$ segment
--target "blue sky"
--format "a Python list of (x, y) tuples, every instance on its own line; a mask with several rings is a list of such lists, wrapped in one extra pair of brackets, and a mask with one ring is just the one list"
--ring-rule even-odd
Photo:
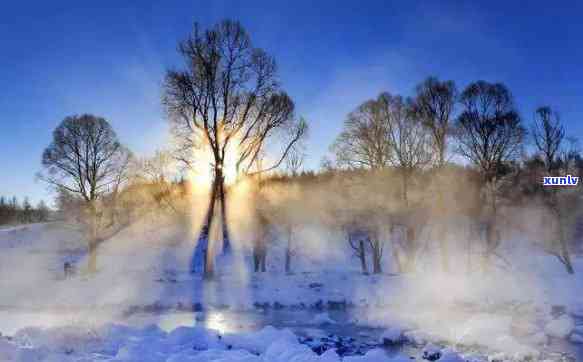
[(549, 104), (559, 109), (568, 133), (583, 139), (583, 2), (524, 2), (498, 1), (479, 2), (439, 1), (367, 1), (164, 1), (21, 1), (3, 3), (0, 15), (0, 195), (30, 196), (34, 201), (51, 198), (46, 186), (35, 180), (35, 173), (40, 170), (41, 151), (49, 144), (52, 130), (67, 115), (87, 112), (107, 117), (121, 138), (137, 155), (147, 155), (168, 143), (167, 127), (160, 107), (160, 85), (166, 68), (181, 64), (176, 52), (176, 43), (188, 34), (195, 20), (206, 26), (225, 18), (239, 19), (249, 32), (255, 45), (265, 49), (277, 58), (283, 85), (296, 102), (298, 112), (311, 122), (308, 167), (317, 167), (340, 128), (345, 115), (363, 101), (385, 91), (408, 95), (419, 81), (430, 75), (455, 80), (460, 89), (472, 80), (502, 81), (511, 89), (525, 121), (530, 122), (536, 105)]

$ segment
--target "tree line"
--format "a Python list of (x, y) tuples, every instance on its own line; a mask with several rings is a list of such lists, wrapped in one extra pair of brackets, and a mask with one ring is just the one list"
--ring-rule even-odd
[[(479, 174), (481, 203), (479, 215), (485, 226), (485, 247), (483, 259), (485, 267), (500, 245), (501, 216), (498, 211), (501, 202), (508, 201), (503, 192), (509, 189), (505, 184), (512, 178), (515, 192), (538, 197), (554, 220), (554, 238), (551, 252), (563, 263), (569, 273), (573, 273), (568, 244), (572, 226), (567, 214), (577, 202), (581, 193), (576, 189), (543, 186), (543, 176), (582, 175), (583, 159), (575, 138), (567, 137), (557, 110), (549, 106), (542, 106), (536, 109), (529, 127), (520, 115), (510, 91), (504, 84), (481, 81), (472, 82), (459, 93), (453, 81), (441, 81), (435, 77), (429, 77), (417, 86), (412, 97), (405, 98), (385, 92), (376, 98), (363, 103), (347, 116), (343, 130), (331, 148), (337, 168), (379, 170), (392, 167), (400, 174), (402, 181), (401, 203), (403, 210), (416, 208), (409, 204), (408, 191), (414, 175), (428, 169), (434, 170), (433, 177), (439, 178), (449, 157), (458, 157), (459, 161), (469, 163)], [(439, 231), (444, 271), (450, 267), (445, 235), (448, 231), (446, 223)], [(451, 185), (443, 183), (437, 187), (435, 205), (442, 210), (446, 208), (443, 197), (444, 189)], [(415, 232), (409, 227), (407, 232), (409, 243), (414, 243)], [(519, 177), (527, 178), (530, 183), (526, 184)]]
[[(334, 188), (346, 197), (329, 199), (334, 208), (327, 208), (321, 219), (345, 231), (348, 242), (367, 273), (370, 253), (374, 272), (381, 272), (381, 261), (389, 241), (399, 271), (415, 270), (416, 256), (421, 248), (422, 225), (431, 224), (440, 250), (442, 270), (449, 271), (451, 263), (448, 238), (453, 226), (442, 218), (456, 208), (477, 220), (481, 243), (480, 258), (485, 271), (493, 258), (503, 259), (499, 252), (506, 208), (522, 196), (534, 198), (552, 218), (553, 236), (545, 241), (545, 250), (557, 257), (569, 272), (573, 272), (570, 256), (573, 222), (568, 212), (578, 200), (580, 189), (542, 186), (542, 175), (581, 175), (583, 164), (576, 140), (567, 136), (557, 110), (547, 106), (539, 106), (528, 126), (518, 110), (510, 91), (504, 84), (476, 80), (459, 92), (454, 82), (429, 77), (416, 87), (411, 98), (382, 91), (376, 99), (366, 100), (346, 116), (342, 130), (331, 147), (332, 159), (326, 160), (318, 173), (300, 172), (305, 154), (303, 140), (308, 136), (308, 122), (295, 112), (295, 104), (279, 81), (275, 59), (264, 50), (254, 46), (249, 35), (239, 22), (226, 20), (204, 30), (195, 25), (192, 33), (179, 43), (178, 50), (185, 63), (181, 68), (168, 69), (163, 86), (163, 105), (170, 125), (175, 147), (147, 159), (139, 159), (123, 146), (108, 121), (98, 116), (85, 114), (66, 117), (57, 127), (42, 157), (43, 172), (40, 177), (58, 190), (60, 210), (80, 210), (73, 214), (86, 225), (89, 237), (90, 270), (96, 271), (98, 245), (114, 230), (131, 222), (133, 216), (147, 211), (149, 207), (182, 215), (188, 208), (189, 181), (184, 175), (206, 169), (210, 165), (212, 176), (204, 226), (196, 242), (202, 247), (204, 275), (213, 276), (215, 255), (209, 251), (229, 253), (229, 233), (226, 213), (229, 188), (225, 183), (226, 169), (233, 166), (240, 178), (253, 178), (259, 187), (255, 192), (258, 208), (254, 213), (257, 230), (253, 251), (255, 270), (264, 270), (270, 235), (267, 231), (275, 224), (285, 225), (289, 243), (286, 254), (286, 270), (291, 270), (293, 232), (304, 220), (288, 209), (306, 200), (288, 199), (286, 203), (275, 202), (269, 190), (279, 184), (294, 183), (317, 185), (334, 180)], [(473, 192), (460, 197), (452, 194), (453, 183)], [(383, 196), (381, 202), (361, 202), (375, 192)], [(287, 167), (288, 176), (267, 174)], [(462, 177), (464, 182), (452, 182), (452, 174)], [(214, 226), (223, 229), (217, 233), (208, 233)], [(182, 174), (173, 169), (175, 164), (181, 164)], [(197, 157), (205, 152), (210, 155), (208, 160)], [(452, 200), (461, 205), (452, 208)]]
[(6, 225), (23, 224), (48, 221), (51, 215), (51, 210), (42, 199), (36, 206), (32, 205), (27, 196), (23, 200), (21, 204), (16, 197), (8, 198), (4, 196), (0, 196), (0, 225)]

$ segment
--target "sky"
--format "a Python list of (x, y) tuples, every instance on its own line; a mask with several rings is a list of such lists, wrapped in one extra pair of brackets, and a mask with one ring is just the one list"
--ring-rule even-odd
[(0, 195), (32, 198), (33, 202), (53, 199), (50, 189), (36, 178), (43, 149), (50, 144), (52, 131), (66, 115), (90, 113), (105, 117), (113, 126), (122, 142), (139, 156), (149, 156), (157, 149), (167, 147), (169, 139), (167, 123), (160, 103), (161, 85), (166, 69), (182, 65), (176, 50), (177, 42), (187, 37), (195, 21), (206, 27), (226, 18), (239, 20), (248, 31), (255, 46), (264, 49), (276, 58), (283, 87), (295, 101), (298, 115), (305, 117), (310, 124), (306, 168), (317, 168), (341, 128), (345, 116), (362, 102), (384, 91), (411, 96), (416, 84), (429, 76), (454, 80), (460, 89), (475, 80), (505, 83), (511, 91), (524, 121), (530, 124), (536, 106), (548, 104), (558, 109), (568, 134), (583, 138), (583, 2), (515, 1), (460, 2), (454, 1), (201, 1), (176, 0), (156, 1), (33, 1), (21, 0), (2, 3), (0, 20)]

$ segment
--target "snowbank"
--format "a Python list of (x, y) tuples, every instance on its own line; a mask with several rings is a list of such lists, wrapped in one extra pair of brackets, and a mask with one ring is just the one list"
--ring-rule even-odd
[(26, 328), (19, 331), (11, 338), (0, 337), (0, 360), (4, 362), (62, 361), (157, 362), (204, 362), (208, 361), (223, 362), (347, 362), (399, 362), (409, 360), (401, 356), (389, 358), (385, 350), (373, 349), (364, 355), (341, 358), (334, 350), (329, 350), (319, 356), (307, 346), (299, 343), (298, 338), (288, 329), (279, 330), (272, 327), (268, 327), (253, 333), (236, 334), (223, 336), (212, 330), (196, 327), (179, 327), (167, 333), (155, 326), (136, 328), (112, 324), (108, 324), (96, 329), (86, 329), (79, 327), (65, 327), (44, 329), (36, 328)]

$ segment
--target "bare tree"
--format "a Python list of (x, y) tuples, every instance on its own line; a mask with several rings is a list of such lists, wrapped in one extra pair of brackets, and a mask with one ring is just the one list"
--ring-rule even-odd
[(298, 172), (302, 166), (304, 162), (305, 158), (305, 154), (302, 146), (293, 146), (286, 160), (286, 169), (290, 172), (292, 176), (297, 176)]
[(493, 254), (500, 243), (499, 239), (495, 237), (496, 213), (497, 181), (505, 172), (507, 163), (515, 159), (520, 153), (523, 140), (526, 132), (522, 125), (509, 91), (503, 84), (497, 83), (493, 84), (483, 81), (478, 81), (468, 85), (461, 95), (460, 101), (462, 106), (462, 111), (456, 122), (456, 136), (458, 144), (458, 152), (465, 157), (479, 169), (486, 188), (486, 194), (489, 199), (491, 215), (488, 219), (488, 234), (484, 256), (484, 265), (488, 264), (489, 257)]
[(257, 272), (266, 272), (266, 263), (268, 246), (270, 235), (270, 224), (269, 220), (265, 215), (263, 210), (257, 210), (257, 232), (254, 239), (253, 244), (253, 249), (254, 271)]
[(360, 230), (355, 225), (351, 225), (348, 227), (346, 227), (346, 231), (348, 242), (353, 251), (355, 256), (360, 260), (362, 274), (368, 274), (368, 268), (366, 258), (366, 244), (368, 240), (368, 236)]
[[(287, 235), (287, 241), (285, 253), (285, 271), (287, 274), (291, 274), (291, 260), (294, 253), (294, 233), (296, 225), (296, 221), (293, 215), (286, 215), (283, 221), (283, 226)], [(305, 156), (302, 145), (299, 144), (294, 146), (286, 161), (286, 167), (292, 176), (297, 176), (298, 170), (302, 167)], [(291, 193), (288, 193), (288, 201), (287, 199), (288, 209), (290, 206), (298, 206), (300, 200)]]
[[(226, 20), (205, 31), (195, 24), (193, 33), (185, 40), (180, 43), (178, 49), (185, 62), (183, 70), (169, 70), (166, 75), (163, 101), (170, 119), (173, 133), (178, 143), (179, 158), (188, 165), (192, 166), (191, 154), (197, 149), (206, 148), (211, 151), (214, 176), (206, 225), (208, 231), (213, 220), (215, 203), (219, 201), (224, 222), (225, 199), (224, 172), (226, 155), (230, 152), (237, 153), (234, 161), (237, 172), (248, 173), (263, 172), (277, 168), (285, 159), (293, 145), (301, 139), (307, 128), (305, 121), (297, 119), (294, 115), (294, 104), (289, 96), (282, 90), (277, 80), (275, 60), (261, 49), (253, 47), (247, 32), (238, 22)], [(266, 141), (279, 132), (293, 135), (283, 143), (281, 154), (272, 164), (262, 169), (258, 169), (256, 161), (265, 150)], [(223, 251), (227, 251), (229, 246), (227, 237)], [(212, 260), (204, 265), (212, 265)]]
[(80, 196), (84, 201), (89, 213), (90, 225), (89, 250), (89, 262), (88, 269), (91, 273), (97, 270), (97, 248), (99, 241), (98, 218), (98, 208), (97, 201), (120, 184), (120, 173), (125, 167), (129, 152), (120, 144), (114, 131), (105, 119), (87, 114), (83, 115), (66, 117), (54, 131), (52, 143), (43, 151), (42, 164), (47, 173), (40, 175), (41, 179), (58, 188)]
[(508, 89), (502, 84), (498, 83), (494, 84), (483, 81), (479, 81), (469, 85), (461, 95), (460, 101), (463, 107), (462, 112), (456, 122), (457, 130), (458, 152), (474, 164), (480, 171), (485, 181), (491, 181), (501, 174), (505, 163), (514, 159), (519, 155), (525, 134), (525, 130), (522, 125)]
[(577, 174), (578, 168), (578, 163), (581, 159), (581, 151), (579, 145), (579, 140), (575, 137), (565, 137), (566, 144), (563, 144), (559, 151), (558, 160), (558, 169), (564, 174), (574, 173)]
[(176, 176), (176, 160), (170, 152), (165, 150), (157, 150), (152, 157), (143, 159), (140, 166), (140, 173), (148, 180), (152, 183), (154, 187), (152, 191), (154, 200), (156, 201), (159, 207), (167, 207), (175, 213), (180, 214), (179, 210), (175, 204), (174, 196), (175, 186), (171, 183), (173, 176)]
[[(536, 149), (545, 166), (548, 176), (554, 175), (559, 169), (564, 168), (565, 173), (569, 172), (572, 156), (578, 153), (574, 145), (576, 143), (571, 141), (571, 147), (564, 147), (565, 132), (560, 120), (558, 113), (547, 106), (540, 107), (536, 110), (534, 123), (532, 127), (532, 135)], [(566, 208), (573, 208), (573, 196), (568, 193), (563, 194), (556, 188), (542, 188), (546, 196), (545, 201), (555, 218), (554, 229), (557, 240), (547, 247), (547, 251), (556, 257), (565, 267), (568, 273), (573, 274), (574, 272), (567, 240), (568, 236), (567, 233), (569, 217)]]
[(399, 96), (394, 96), (388, 93), (381, 93), (377, 99), (365, 102), (354, 111), (350, 113), (344, 123), (344, 129), (334, 142), (332, 150), (336, 157), (337, 163), (341, 166), (356, 168), (381, 169), (392, 165), (400, 169), (403, 176), (403, 199), (407, 201), (407, 183), (414, 170), (428, 163), (431, 159), (430, 145), (428, 135), (420, 120), (414, 116), (411, 105)]
[(342, 167), (361, 168), (380, 169), (389, 166), (391, 154), (389, 131), (386, 115), (383, 111), (382, 106), (381, 98), (374, 100), (370, 100), (362, 104), (354, 111), (349, 114), (344, 122), (344, 129), (336, 139), (331, 148), (336, 157), (337, 164)]
[(390, 161), (393, 166), (400, 170), (402, 179), (402, 198), (406, 208), (408, 206), (408, 188), (411, 177), (415, 171), (431, 162), (432, 157), (429, 134), (419, 118), (415, 117), (413, 110), (412, 101), (406, 101), (400, 96), (394, 96), (388, 93), (384, 93), (379, 96), (379, 101), (382, 106), (382, 112), (387, 119), (389, 142), (391, 149), (391, 156)]
[(420, 119), (425, 126), (430, 130), (432, 138), (434, 150), (437, 154), (437, 166), (442, 168), (445, 163), (447, 150), (447, 138), (451, 130), (451, 124), (457, 100), (457, 90), (453, 81), (440, 81), (436, 78), (430, 77), (416, 87), (416, 94), (412, 104), (412, 110), (415, 116)]
[(535, 118), (531, 133), (537, 150), (543, 160), (547, 172), (551, 173), (557, 168), (557, 160), (565, 134), (563, 126), (561, 125), (558, 113), (547, 106), (543, 106), (538, 108), (535, 113)]
[[(417, 86), (412, 108), (415, 117), (419, 118), (426, 127), (430, 130), (432, 141), (433, 150), (437, 155), (437, 164), (438, 172), (442, 171), (445, 164), (447, 150), (448, 138), (451, 132), (451, 124), (457, 100), (457, 90), (453, 81), (440, 81), (436, 78), (430, 77)], [(448, 232), (446, 223), (442, 222), (438, 226), (438, 237), (440, 245), (442, 260), (442, 267), (445, 272), (449, 271), (449, 251), (447, 239)], [(445, 209), (444, 200), (444, 192), (442, 183), (438, 183), (438, 208), (440, 212)]]

